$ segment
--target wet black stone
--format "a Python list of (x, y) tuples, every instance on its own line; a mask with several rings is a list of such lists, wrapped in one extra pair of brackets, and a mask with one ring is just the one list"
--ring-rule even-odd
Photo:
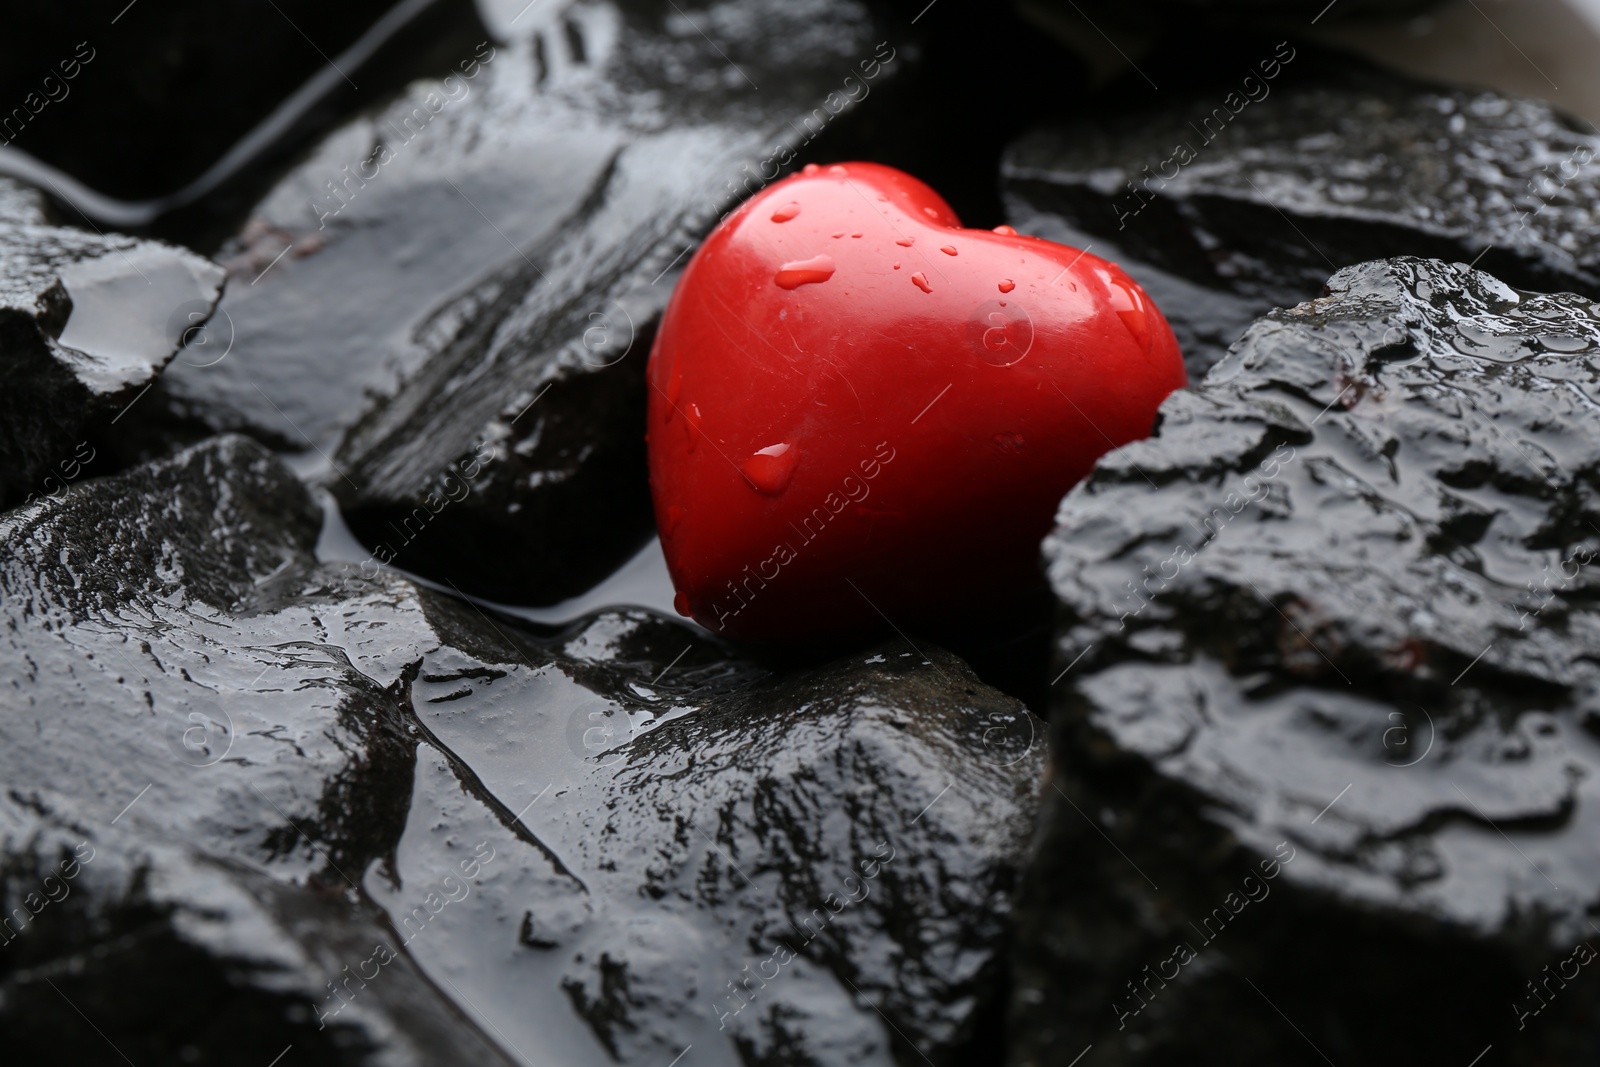
[[(1110, 455), (1065, 501), (1044, 553), (1061, 605), (1053, 727), (1057, 767), (1019, 917), (1014, 1063), (1065, 1065), (1092, 1041), (1096, 1063), (1468, 1063), (1492, 1043), (1501, 1063), (1580, 1062), (1592, 1056), (1600, 982), (1553, 982), (1540, 1001), (1528, 988), (1599, 937), (1590, 920), (1600, 898), (1600, 739), (1588, 731), (1600, 682), (1592, 651), (1600, 634), (1593, 560), (1600, 551), (1600, 448), (1595, 390), (1600, 381), (1600, 305), (1581, 295), (1519, 293), (1492, 276), (1436, 261), (1402, 258), (1343, 269), (1328, 282), (1329, 295), (1257, 321), (1203, 383), (1166, 401), (1154, 437)], [(1197, 957), (1173, 960), (1185, 942)]]
[(1083, 4), (1046, 0), (1038, 8), (1053, 12), (1059, 21), (1071, 18), (1083, 23), (1085, 28), (1102, 23), (1127, 31), (1158, 32), (1181, 32), (1189, 28), (1257, 31), (1265, 21), (1297, 32), (1320, 21), (1331, 24), (1349, 19), (1368, 20), (1409, 18), (1438, 5), (1439, 0), (1256, 0), (1136, 0), (1120, 3), (1091, 2)]
[(151, 384), (194, 327), (207, 321), (220, 295), (224, 272), (206, 259), (172, 246), (115, 234), (105, 235), (49, 225), (43, 199), (11, 182), (0, 183), (0, 365), (4, 365), (5, 387), (0, 392), (0, 508), (37, 496), (57, 494), (87, 470), (104, 474), (108, 465), (91, 439), (108, 434), (117, 419)]
[[(116, 0), (90, 0), (72, 5), (32, 5), (12, 11), (0, 42), (0, 140), (67, 172), (105, 195), (132, 200), (162, 197), (200, 175), (288, 97), (337, 57), (396, 4), (391, 0), (362, 0), (330, 6), (304, 0), (238, 0), (224, 5), (195, 0), (157, 5)], [(352, 65), (308, 125), (326, 129), (332, 116), (371, 100), (395, 84), (392, 77)], [(424, 7), (400, 46), (416, 57), (472, 13), (470, 2), (449, 0)]]
[[(856, 0), (814, 0), (679, 11), (657, 0), (540, 6), (500, 29), (508, 38), (464, 54), (452, 78), (416, 84), (401, 100), (338, 129), (267, 197), (225, 255), (235, 281), (214, 329), (215, 365), (176, 368), (153, 411), (251, 434), (278, 447), (323, 450), (339, 468), (327, 476), (356, 535), (418, 573), (503, 602), (553, 603), (589, 587), (639, 549), (651, 532), (643, 443), (644, 367), (656, 321), (687, 254), (722, 213), (797, 159), (809, 141), (845, 121), (847, 76), (859, 87), (865, 63), (883, 85), (912, 60)], [(461, 466), (491, 452), (495, 458), (463, 489)]]
[[(1483, 90), (1430, 86), (1307, 47), (1258, 37), (1226, 44), (1227, 61), (1209, 65), (1206, 80), (1175, 87), (1180, 95), (1146, 93), (1131, 75), (1113, 98), (1154, 103), (1099, 107), (1094, 116), (1035, 131), (1014, 145), (1005, 163), (1002, 186), (1013, 226), (1118, 259), (1147, 288), (1171, 321), (1197, 379), (1256, 316), (1315, 297), (1331, 271), (1369, 259), (1407, 254), (1473, 263), (1520, 287), (1600, 295), (1600, 243), (1596, 243), (1595, 204), (1600, 198), (1599, 137), (1544, 103)], [(1145, 61), (1171, 79), (1170, 67), (1158, 56)], [(1275, 63), (1276, 77), (1263, 80), (1260, 63)], [(1212, 57), (1212, 50), (1189, 43), (1180, 47)]]
[[(239, 1062), (242, 1040), (266, 1062), (288, 1045), (311, 1063), (611, 1063), (613, 1054), (669, 1061), (693, 1043), (698, 1063), (950, 1061), (1002, 984), (999, 961), (1043, 748), (1023, 707), (980, 684), (953, 656), (893, 646), (806, 673), (775, 677), (679, 623), (640, 610), (599, 613), (562, 630), (534, 632), (381, 571), (368, 580), (314, 558), (320, 514), (307, 492), (260, 444), (229, 435), (0, 517), (1, 706), (0, 887), (0, 1024), (20, 1060), (111, 1061), (108, 1043), (135, 1062)], [(771, 963), (785, 938), (799, 957)]]

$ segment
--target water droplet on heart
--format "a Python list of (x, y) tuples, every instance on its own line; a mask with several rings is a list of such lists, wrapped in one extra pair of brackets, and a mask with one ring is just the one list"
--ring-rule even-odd
[(941, 246), (941, 251), (946, 254), (953, 257), (958, 255), (958, 250), (952, 245)]
[(998, 288), (1001, 293), (1010, 293), (1015, 288), (1015, 284), (1011, 279), (1006, 279), (998, 282)]
[(879, 195), (876, 199), (880, 202), (888, 202), (889, 198), (885, 195)]
[(1017, 231), (1012, 227), (1004, 224), (993, 228), (993, 233), (1004, 235), (1017, 235)]
[(793, 290), (803, 285), (826, 282), (832, 277), (836, 269), (835, 261), (829, 255), (823, 254), (809, 259), (785, 263), (775, 275), (775, 284), (786, 290)]
[(674, 504), (667, 507), (664, 526), (662, 532), (665, 537), (670, 538), (674, 535), (686, 512), (681, 506)]
[(697, 404), (690, 402), (685, 409), (685, 420), (689, 437), (688, 450), (692, 452), (696, 451), (701, 434), (701, 413)]
[(915, 238), (908, 236), (899, 238), (894, 242), (901, 247), (911, 247), (914, 243)]
[(931, 218), (938, 218), (938, 211), (930, 206), (923, 208), (924, 213)]
[(835, 239), (842, 239), (845, 235), (844, 231), (840, 231), (830, 235)]
[(687, 617), (692, 617), (689, 599), (686, 593), (682, 591), (678, 591), (675, 595), (674, 600), (674, 608), (681, 615)]
[(858, 239), (864, 236), (862, 232), (855, 232), (850, 235), (854, 239)]
[(792, 478), (799, 456), (799, 450), (788, 443), (780, 443), (757, 450), (741, 467), (741, 471), (756, 489), (768, 495), (778, 495), (787, 488)]
[(1096, 271), (1107, 285), (1111, 305), (1133, 338), (1143, 347), (1148, 347), (1150, 339), (1150, 329), (1146, 307), (1141, 295), (1132, 284), (1101, 268)]
[(806, 176), (814, 175), (820, 171), (819, 165), (815, 163), (807, 163), (802, 169), (802, 174)]
[(901, 269), (901, 263), (897, 262), (892, 263), (892, 269), (897, 270)]
[(771, 216), (771, 220), (775, 223), (784, 223), (798, 216), (802, 210), (798, 202), (790, 202), (775, 210)]
[(828, 174), (836, 176), (846, 176), (848, 172), (845, 166), (839, 165), (831, 165), (828, 169)]
[(925, 293), (931, 293), (932, 289), (925, 275), (921, 272), (915, 272), (911, 278), (912, 282)]

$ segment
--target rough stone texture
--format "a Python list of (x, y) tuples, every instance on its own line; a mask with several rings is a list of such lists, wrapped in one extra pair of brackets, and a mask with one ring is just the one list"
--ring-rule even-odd
[[(1594, 557), (1600, 553), (1599, 306), (1583, 296), (1520, 294), (1486, 273), (1404, 257), (1340, 270), (1325, 297), (1259, 320), (1201, 385), (1166, 402), (1154, 437), (1110, 455), (1064, 502), (1045, 554), (1061, 607), (1053, 733), (1058, 763), (1019, 920), (1014, 1064), (1066, 1064), (1090, 1042), (1101, 1064), (1467, 1063), (1493, 1043), (1492, 1063), (1577, 1063), (1593, 1059), (1600, 984), (1586, 975), (1535, 998), (1526, 983), (1573, 972), (1576, 946), (1600, 940), (1590, 917), (1600, 905), (1600, 754)], [(1167, 963), (1185, 942), (1197, 958)]]
[[(1044, 745), (1023, 705), (984, 687), (957, 658), (936, 650), (926, 659), (898, 643), (833, 664), (704, 700), (701, 711), (642, 736), (628, 752), (598, 755), (598, 773), (533, 806), (527, 820), (589, 887), (594, 910), (589, 929), (535, 907), (524, 930), (551, 958), (551, 969), (603, 1046), (627, 1063), (667, 1062), (689, 1044), (709, 1063), (955, 1064), (1003, 982), (996, 947), (1007, 943), (1016, 865), (1031, 829)], [(475, 680), (450, 677), (430, 690), (460, 701), (421, 712), (426, 726), (503, 796), (540, 786), (530, 733), (492, 713), (508, 699)], [(670, 705), (640, 671), (622, 705)], [(598, 748), (608, 721), (596, 709), (579, 710), (579, 725)], [(665, 641), (654, 651), (664, 662), (674, 651)]]
[[(685, 254), (727, 208), (777, 173), (812, 137), (844, 121), (846, 78), (870, 62), (881, 85), (909, 62), (858, 0), (680, 8), (661, 0), (537, 5), (504, 30), (507, 40), (464, 53), (449, 79), (417, 83), (398, 101), (336, 130), (267, 197), (225, 254), (235, 281), (215, 332), (227, 331), (233, 350), (215, 365), (176, 368), (153, 411), (218, 429), (237, 429), (281, 447), (324, 450), (339, 468), (327, 476), (355, 533), (405, 567), (499, 601), (550, 604), (578, 593), (622, 563), (648, 539), (651, 524), (642, 439), (644, 370), (654, 326)], [(482, 445), (495, 454), (466, 497), (438, 511), (427, 498)], [(432, 529), (416, 538), (419, 508)]]
[(96, 449), (86, 438), (114, 420), (147, 388), (195, 328), (204, 326), (220, 295), (224, 274), (219, 267), (192, 253), (162, 243), (46, 225), (42, 199), (7, 181), (0, 189), (0, 372), (6, 383), (0, 394), (0, 508), (36, 495), (58, 494), (94, 460)]
[[(0, 608), (4, 621), (0, 826), (0, 1015), (10, 1054), (23, 1062), (266, 1062), (291, 1043), (298, 1061), (317, 1063), (667, 1063), (691, 1042), (701, 1063), (950, 1063), (1003, 983), (998, 960), (1041, 758), (1028, 713), (941, 652), (928, 662), (900, 647), (779, 680), (684, 626), (644, 611), (598, 613), (562, 631), (535, 634), (380, 571), (365, 579), (315, 562), (318, 509), (283, 465), (247, 438), (226, 436), (117, 476), (85, 483), (0, 518)], [(763, 984), (759, 972), (784, 938), (799, 952)]]
[[(1481, 90), (1430, 86), (1301, 46), (1286, 64), (1270, 40), (1258, 45), (1229, 44), (1230, 61), (1208, 69), (1208, 81), (1182, 89), (1184, 103), (1104, 110), (1095, 117), (1036, 131), (1014, 145), (1002, 170), (1010, 221), (1020, 230), (1072, 243), (1121, 261), (1150, 291), (1179, 334), (1195, 378), (1211, 365), (1255, 316), (1314, 297), (1330, 271), (1365, 260), (1403, 254), (1471, 263), (1527, 289), (1600, 295), (1599, 138), (1544, 103)], [(1279, 63), (1275, 79), (1261, 80), (1259, 61)]]

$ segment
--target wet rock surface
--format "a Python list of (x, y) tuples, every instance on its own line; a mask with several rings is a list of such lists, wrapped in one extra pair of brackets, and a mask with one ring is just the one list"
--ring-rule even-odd
[[(289, 96), (323, 71), (330, 74), (321, 124), (394, 81), (386, 73), (358, 67), (344, 56), (343, 75), (329, 64), (397, 5), (393, 0), (367, 0), (330, 7), (305, 0), (250, 0), (222, 5), (195, 0), (164, 5), (129, 6), (126, 0), (93, 0), (72, 6), (38, 5), (15, 11), (0, 46), (0, 141), (61, 169), (106, 195), (132, 200), (161, 197), (202, 174)], [(399, 44), (414, 54), (450, 32), (472, 8), (461, 0), (410, 3), (412, 30)]]
[(8, 182), (0, 186), (0, 358), (7, 379), (0, 395), (0, 506), (11, 506), (32, 496), (57, 494), (95, 459), (97, 448), (88, 438), (107, 430), (153, 382), (193, 329), (206, 323), (221, 294), (223, 270), (192, 252), (157, 242), (48, 225), (42, 198)]
[[(654, 326), (685, 254), (727, 208), (795, 161), (808, 143), (906, 63), (863, 5), (844, 0), (679, 12), (670, 3), (540, 5), (490, 28), (501, 36), (464, 52), (445, 79), (417, 83), (397, 101), (336, 131), (259, 205), (247, 227), (222, 253), (235, 280), (213, 331), (214, 364), (175, 368), (153, 410), (182, 423), (247, 432), (280, 448), (323, 450), (338, 468), (328, 476), (358, 537), (411, 570), (500, 601), (550, 604), (582, 591), (636, 552), (652, 528), (644, 465), (642, 372)], [(461, 490), (463, 464), (484, 470)], [(478, 552), (456, 552), (460, 538), (471, 538)]]
[(693, 1043), (698, 1063), (952, 1063), (998, 988), (1007, 917), (1043, 756), (1021, 704), (982, 686), (957, 659), (900, 645), (778, 678), (687, 627), (640, 610), (603, 612), (560, 631), (530, 631), (382, 572), (367, 580), (317, 562), (318, 507), (285, 467), (256, 443), (229, 435), (0, 517), (0, 607), (5, 613), (0, 889), (12, 920), (0, 949), (0, 1009), (11, 1054), (27, 1062), (235, 1062), (284, 1050), (313, 1063), (668, 1062)]
[(1110, 18), (1113, 24), (1151, 30), (1182, 28), (1186, 24), (1208, 27), (1235, 25), (1259, 26), (1263, 20), (1281, 21), (1297, 28), (1314, 19), (1336, 21), (1348, 18), (1406, 18), (1438, 5), (1438, 0), (1339, 0), (1335, 3), (1295, 0), (1139, 0), (1125, 4), (1090, 3), (1078, 8), (1048, 0), (1045, 8), (1054, 8), (1064, 15), (1070, 11), (1084, 19), (1086, 10), (1099, 18)]
[(1595, 388), (1600, 379), (1600, 307), (1581, 295), (1520, 293), (1489, 274), (1433, 261), (1402, 258), (1343, 269), (1328, 282), (1329, 295), (1259, 320), (1199, 387), (1168, 399), (1154, 437), (1110, 456), (1064, 502), (1045, 555), (1061, 607), (1053, 744), (1057, 764), (1038, 851), (1020, 907), (1013, 1063), (1066, 1064), (1092, 1041), (1098, 1063), (1469, 1062), (1489, 1045), (1502, 1063), (1581, 1062), (1593, 1056), (1598, 985), (1576, 976), (1594, 955), (1600, 750), (1595, 731), (1595, 555), (1600, 552)]
[[(1002, 171), (1009, 220), (1016, 228), (1117, 258), (1149, 289), (1173, 325), (1198, 378), (1256, 316), (1315, 297), (1329, 273), (1345, 265), (1386, 256), (1415, 255), (1475, 264), (1512, 284), (1537, 291), (1573, 291), (1600, 296), (1600, 246), (1593, 240), (1600, 174), (1594, 164), (1600, 137), (1542, 102), (1481, 90), (1427, 85), (1300, 44), (1253, 38), (1254, 43), (1228, 41), (1220, 50), (1226, 61), (1205, 64), (1205, 79), (1184, 88), (1184, 103), (1109, 108), (1098, 115), (1034, 132), (1014, 144)], [(1145, 61), (1154, 69), (1172, 70), (1163, 54)]]

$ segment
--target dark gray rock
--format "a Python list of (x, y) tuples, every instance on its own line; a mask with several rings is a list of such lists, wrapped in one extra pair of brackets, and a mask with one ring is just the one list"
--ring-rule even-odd
[[(336, 112), (383, 88), (376, 77), (339, 54), (396, 5), (393, 0), (359, 0), (330, 7), (307, 0), (238, 0), (225, 6), (194, 0), (130, 7), (127, 0), (87, 0), (70, 8), (43, 5), (17, 9), (0, 44), (0, 140), (57, 167), (109, 196), (139, 199), (170, 193), (208, 168), (295, 91), (322, 70), (337, 89), (323, 106)], [(440, 37), (471, 5), (460, 0), (434, 2), (434, 13), (422, 13), (427, 32)], [(330, 57), (343, 58), (343, 73), (330, 67)]]
[[(413, 690), (420, 723), (510, 807), (529, 806), (523, 820), (589, 888), (582, 910), (566, 897), (533, 898), (504, 886), (478, 932), (429, 949), (460, 961), (510, 917), (523, 916), (517, 988), (562, 989), (599, 1043), (624, 1063), (667, 1063), (691, 1044), (704, 1063), (953, 1064), (999, 989), (1016, 868), (1030, 830), (1044, 747), (1023, 705), (984, 687), (958, 659), (936, 650), (926, 659), (901, 643), (815, 670), (688, 701), (649, 674), (692, 642), (686, 637), (651, 648), (652, 660), (616, 655), (614, 644), (637, 639), (637, 620), (613, 616), (565, 647), (573, 660), (600, 659), (610, 680), (602, 689), (571, 667), (567, 672), (614, 704), (541, 670), (492, 679), (476, 677), (464, 666)], [(512, 711), (533, 693), (571, 713), (567, 736), (597, 750), (587, 775), (575, 773), (568, 748), (542, 741), (539, 718)], [(702, 705), (693, 715), (661, 724), (622, 750), (630, 718), (682, 715), (688, 702)], [(520, 1048), (548, 1037), (550, 1026), (529, 1019), (502, 1025)], [(406, 833), (435, 844), (448, 835), (418, 814)], [(677, 686), (694, 683), (694, 670), (716, 674), (718, 660), (706, 657)], [(482, 996), (503, 996), (494, 974), (483, 974)]]
[(1090, 1042), (1101, 1064), (1468, 1063), (1491, 1043), (1502, 1064), (1591, 1060), (1600, 983), (1572, 976), (1600, 935), (1590, 918), (1600, 906), (1600, 768), (1595, 557), (1600, 553), (1600, 448), (1595, 391), (1600, 384), (1600, 307), (1584, 296), (1519, 293), (1490, 275), (1434, 261), (1398, 259), (1343, 269), (1327, 283), (1331, 295), (1259, 320), (1201, 385), (1167, 400), (1152, 438), (1112, 454), (1065, 500), (1045, 554), (1061, 607), (1053, 730), (1058, 763), (1019, 920), (1015, 1064), (1066, 1064)]
[(12, 925), (0, 925), (0, 1021), (17, 1062), (268, 1062), (287, 1046), (308, 1063), (667, 1063), (692, 1042), (697, 1062), (901, 1063), (949, 1060), (1003, 984), (999, 956), (1041, 759), (1029, 714), (942, 652), (927, 661), (901, 647), (779, 680), (683, 625), (643, 611), (605, 613), (538, 635), (379, 570), (364, 578), (315, 561), (319, 514), (304, 488), (259, 444), (226, 436), (117, 476), (89, 482), (0, 518), (0, 612), (5, 613), (0, 760), (0, 895)]
[(1600, 243), (1594, 239), (1600, 190), (1600, 138), (1544, 103), (1483, 90), (1435, 87), (1367, 67), (1356, 60), (1263, 42), (1259, 47), (1230, 46), (1226, 80), (1185, 88), (1185, 103), (1102, 109), (1092, 118), (1034, 132), (1014, 145), (1002, 177), (1011, 222), (1017, 229), (1077, 244), (1122, 262), (1149, 290), (1177, 331), (1195, 378), (1216, 361), (1255, 316), (1317, 296), (1328, 273), (1354, 262), (1410, 254), (1476, 264), (1513, 284), (1539, 291), (1574, 291), (1600, 297)]
[(156, 242), (47, 225), (41, 198), (7, 181), (0, 190), (0, 364), (6, 380), (0, 395), (0, 508), (34, 496), (59, 493), (94, 461), (96, 449), (88, 438), (111, 425), (149, 386), (178, 349), (211, 315), (222, 289), (223, 270), (195, 254)]
[(1086, 4), (1084, 9), (1129, 23), (1142, 22), (1148, 26), (1152, 20), (1169, 20), (1181, 26), (1187, 22), (1258, 25), (1263, 18), (1280, 20), (1297, 27), (1326, 19), (1331, 22), (1351, 18), (1407, 18), (1438, 5), (1437, 0), (1316, 0), (1138, 0), (1130, 4)]
[[(165, 386), (164, 410), (215, 429), (238, 429), (280, 447), (323, 450), (338, 467), (328, 475), (354, 533), (407, 568), (499, 601), (546, 604), (572, 596), (614, 569), (647, 541), (651, 527), (643, 446), (644, 367), (655, 323), (685, 255), (723, 212), (795, 160), (805, 144), (909, 62), (858, 0), (820, 0), (678, 10), (664, 0), (538, 5), (500, 28), (507, 40), (466, 53), (446, 80), (416, 83), (399, 101), (338, 129), (267, 197), (225, 256), (236, 281), (223, 308), (233, 350), (215, 365), (177, 368)], [(452, 493), (481, 447), (494, 455), (465, 495), (442, 511), (428, 502)]]
[[(417, 606), (388, 589), (340, 598), (315, 576), (310, 555), (320, 518), (298, 481), (257, 445), (235, 437), (214, 441), (161, 463), (84, 484), (0, 518), (0, 596), (6, 621), (0, 851), (7, 925), (0, 954), (0, 1011), (17, 1061), (121, 1062), (215, 1062), (276, 1055), (287, 1046), (316, 1063), (503, 1062), (491, 1043), (459, 1020), (406, 958), (388, 969), (395, 976), (334, 1027), (321, 1027), (314, 1011), (344, 960), (360, 959), (391, 935), (381, 915), (348, 880), (391, 851), (405, 812), (414, 755), (404, 730), (403, 667), (425, 629)], [(394, 624), (414, 619), (409, 635)]]

